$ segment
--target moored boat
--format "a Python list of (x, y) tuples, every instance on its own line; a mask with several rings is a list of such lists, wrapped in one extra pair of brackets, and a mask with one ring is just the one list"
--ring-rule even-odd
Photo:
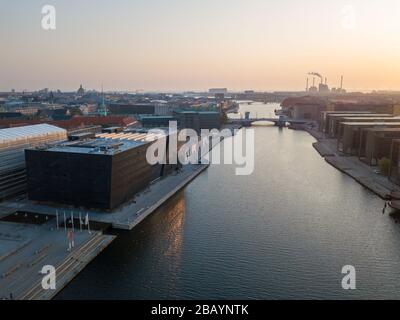
[(390, 200), (400, 200), (400, 192), (398, 191), (392, 191), (390, 194)]
[(388, 206), (397, 211), (400, 211), (400, 200), (392, 200), (390, 202), (389, 200)]

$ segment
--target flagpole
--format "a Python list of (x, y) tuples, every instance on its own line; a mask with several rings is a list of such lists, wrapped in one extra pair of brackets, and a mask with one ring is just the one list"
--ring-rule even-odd
[(65, 211), (64, 210), (63, 215), (64, 213), (64, 228), (66, 232), (67, 230), (66, 215)]
[(59, 228), (59, 223), (58, 210), (56, 210), (56, 217), (57, 231)]
[(72, 230), (74, 233), (74, 224), (73, 211), (71, 211), (71, 216)]
[(88, 231), (90, 235), (91, 233), (90, 228), (89, 215), (87, 212), (87, 219)]

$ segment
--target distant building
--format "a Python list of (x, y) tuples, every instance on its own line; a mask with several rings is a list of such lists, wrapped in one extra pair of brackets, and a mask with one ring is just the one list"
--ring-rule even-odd
[(15, 112), (21, 113), (22, 114), (26, 116), (31, 116), (37, 114), (39, 109), (37, 108), (39, 107), (29, 107), (29, 106), (27, 107), (15, 108)]
[(319, 83), (319, 90), (318, 88), (319, 93), (329, 93), (330, 91), (330, 90), (327, 84), (325, 84), (321, 83), (320, 85)]
[(363, 143), (361, 138), (363, 129), (376, 128), (400, 128), (400, 121), (398, 122), (344, 122), (340, 124), (340, 134), (337, 139), (337, 146), (339, 151), (344, 153), (348, 155), (358, 156), (360, 148), (360, 143)]
[(66, 120), (45, 120), (13, 119), (0, 119), (0, 127), (11, 127), (46, 123), (50, 124), (69, 130), (83, 128), (88, 126), (99, 125), (104, 127), (115, 126), (119, 126), (124, 127), (137, 125), (139, 123), (135, 118), (123, 116), (75, 116), (70, 119)]
[(394, 139), (400, 139), (400, 128), (371, 128), (367, 129), (361, 129), (360, 143), (358, 155), (360, 159), (367, 164), (373, 166), (377, 166), (379, 161), (383, 158), (390, 159), (391, 153), (392, 143)]
[(147, 128), (156, 127), (168, 127), (171, 121), (177, 121), (179, 120), (175, 117), (171, 116), (143, 116), (139, 119), (142, 124), (143, 127), (149, 127)]
[(217, 102), (221, 102), (225, 100), (225, 94), (223, 93), (216, 93), (214, 96)]
[(109, 104), (108, 108), (111, 114), (118, 115), (134, 116), (138, 115), (142, 115), (155, 114), (156, 107), (155, 104), (151, 103), (140, 103), (130, 104), (116, 103), (112, 103), (110, 104)]
[(83, 88), (82, 83), (77, 91), (77, 94), (81, 96), (84, 95), (85, 91)]
[(286, 98), (281, 104), (283, 110), (290, 118), (297, 119), (307, 119), (317, 121), (319, 121), (321, 112), (326, 111), (327, 106), (327, 102), (326, 100), (311, 96), (303, 96), (305, 97)]
[(19, 112), (0, 112), (0, 119), (10, 119), (21, 118), (22, 116), (23, 115)]
[(155, 105), (154, 114), (160, 116), (166, 116), (171, 114), (171, 107), (166, 103), (156, 103)]
[(400, 105), (398, 104), (383, 102), (379, 103), (373, 102), (344, 102), (341, 101), (329, 103), (329, 109), (333, 111), (366, 111), (378, 113), (386, 113), (394, 115), (400, 115)]
[(221, 129), (221, 116), (219, 112), (213, 111), (174, 111), (174, 116), (178, 121), (180, 129), (192, 129), (199, 133), (201, 129)]
[(26, 192), (26, 180), (25, 149), (32, 147), (43, 146), (52, 143), (62, 141), (67, 139), (67, 131), (63, 129), (47, 124), (36, 125), (14, 128), (0, 129), (0, 199), (6, 199)]
[(390, 162), (391, 164), (389, 176), (390, 181), (394, 182), (392, 183), (400, 184), (400, 139), (396, 139), (392, 141)]
[(209, 93), (214, 95), (217, 94), (224, 94), (224, 95), (228, 93), (228, 89), (226, 88), (211, 88), (210, 90), (209, 88)]

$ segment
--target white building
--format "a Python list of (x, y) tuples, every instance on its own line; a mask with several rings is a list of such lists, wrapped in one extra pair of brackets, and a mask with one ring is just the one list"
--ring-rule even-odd
[(14, 128), (0, 129), (0, 200), (12, 197), (25, 192), (26, 188), (25, 150), (27, 148), (40, 146), (59, 141), (67, 140), (67, 131), (58, 127), (46, 124), (40, 124), (28, 126), (18, 127)]

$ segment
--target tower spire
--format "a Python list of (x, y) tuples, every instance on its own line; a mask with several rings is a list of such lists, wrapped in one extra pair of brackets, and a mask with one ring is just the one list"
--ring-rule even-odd
[(103, 116), (107, 116), (107, 108), (105, 102), (103, 86), (103, 85), (102, 83), (101, 88), (102, 101), (99, 114)]

